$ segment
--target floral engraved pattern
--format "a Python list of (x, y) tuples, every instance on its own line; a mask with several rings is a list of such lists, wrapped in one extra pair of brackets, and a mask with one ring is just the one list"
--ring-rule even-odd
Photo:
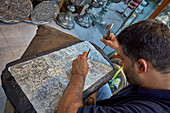
[(84, 89), (85, 90), (88, 88), (100, 79), (106, 74), (110, 71), (112, 70), (112, 68), (108, 61), (104, 59), (104, 57), (87, 41), (85, 41), (57, 51), (26, 61), (23, 62), (10, 67), (8, 69), (17, 82), (20, 86), (23, 91), (38, 113), (52, 113), (57, 109), (58, 103), (61, 97), (69, 82), (72, 66), (72, 62), (78, 55), (83, 53), (85, 51), (91, 50), (88, 56), (89, 58), (88, 62), (89, 64), (89, 70), (88, 74), (86, 78)]

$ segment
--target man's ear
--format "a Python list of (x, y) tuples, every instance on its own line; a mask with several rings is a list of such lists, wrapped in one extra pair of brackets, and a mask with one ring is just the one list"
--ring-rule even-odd
[(147, 62), (143, 59), (141, 59), (137, 60), (138, 75), (139, 74), (144, 74), (147, 70), (148, 66)]

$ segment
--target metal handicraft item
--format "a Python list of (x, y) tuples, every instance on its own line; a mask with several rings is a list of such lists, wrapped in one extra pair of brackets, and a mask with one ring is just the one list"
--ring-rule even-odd
[(39, 57), (34, 58), (12, 66), (8, 68), (9, 71), (16, 81), (21, 88), (24, 93), (27, 97), (30, 102), (38, 113), (52, 113), (56, 111), (57, 109), (58, 103), (60, 99), (70, 80), (70, 76), (72, 67), (72, 62), (78, 55), (83, 53), (85, 51), (91, 50), (88, 56), (89, 60), (88, 59), (89, 67), (89, 71), (86, 78), (85, 83), (84, 90), (88, 89), (91, 86), (109, 72), (113, 69), (107, 60), (97, 51), (93, 45), (86, 41), (87, 42), (82, 42), (63, 49), (61, 49)]
[(119, 15), (120, 13), (122, 17), (128, 17), (128, 15), (126, 15), (126, 11), (128, 8), (132, 10), (132, 11), (135, 10), (142, 1), (143, 0), (130, 0), (127, 5), (127, 7), (123, 10), (125, 11), (119, 12), (121, 11), (116, 11)]
[(73, 22), (73, 17), (72, 12), (76, 11), (75, 10), (75, 5), (79, 6), (83, 6), (91, 2), (91, 0), (71, 0), (69, 1), (73, 4), (67, 6), (68, 12), (64, 12), (57, 16), (56, 21), (56, 23), (64, 28), (69, 29), (73, 29), (75, 25), (74, 20)]
[(106, 24), (105, 17), (106, 13), (109, 11), (110, 5), (110, 4), (114, 3), (118, 3), (122, 1), (123, 0), (108, 0), (106, 4), (106, 5), (103, 6), (101, 11), (97, 13), (93, 13), (92, 16), (93, 24), (105, 25)]
[(32, 3), (30, 0), (0, 0), (0, 21), (7, 23), (14, 23), (22, 21), (30, 16), (31, 12), (33, 8)]
[(42, 2), (37, 5), (36, 5), (31, 14), (31, 19), (34, 24), (45, 24), (50, 22), (57, 16), (59, 11), (59, 6), (55, 3), (57, 2), (51, 1), (44, 1)]
[(85, 10), (85, 14), (83, 15), (78, 15), (74, 17), (76, 18), (74, 18), (77, 24), (78, 24), (83, 27), (87, 28), (90, 27), (90, 26), (92, 22), (91, 18), (91, 14), (92, 8), (99, 8), (104, 6), (107, 1), (108, 0), (92, 0), (92, 1), (89, 7)]

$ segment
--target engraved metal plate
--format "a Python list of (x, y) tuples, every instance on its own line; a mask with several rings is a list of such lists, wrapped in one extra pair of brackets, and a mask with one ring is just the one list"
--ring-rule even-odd
[(22, 21), (30, 16), (31, 12), (33, 8), (32, 3), (30, 0), (0, 0), (0, 20), (7, 23), (13, 23)]
[(69, 82), (72, 66), (72, 62), (78, 55), (83, 53), (85, 51), (91, 50), (88, 57), (89, 57), (88, 64), (89, 62), (89, 70), (88, 74), (86, 78), (84, 89), (85, 90), (91, 86), (97, 81), (110, 71), (112, 70), (112, 68), (108, 61), (96, 50), (94, 46), (89, 43), (90, 42), (85, 41), (57, 51), (26, 61), (23, 62), (12, 66), (8, 68), (9, 71), (21, 88), (38, 113), (51, 113), (55, 111), (57, 109), (58, 103), (61, 97)]
[(33, 23), (38, 24), (43, 24), (48, 23), (58, 15), (59, 9), (58, 4), (57, 6), (56, 2), (52, 1), (43, 1), (34, 8), (32, 13), (31, 14), (31, 19)]

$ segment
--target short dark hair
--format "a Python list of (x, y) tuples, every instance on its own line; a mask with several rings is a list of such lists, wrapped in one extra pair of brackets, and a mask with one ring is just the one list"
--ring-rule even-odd
[(123, 48), (123, 51), (125, 55), (129, 57), (132, 61), (142, 58), (148, 61), (150, 61), (154, 68), (158, 71), (162, 73), (170, 73), (170, 31), (168, 27), (164, 24), (162, 22), (150, 19), (142, 21), (129, 26), (128, 27), (121, 31), (121, 33), (117, 35), (117, 39), (119, 43)]

